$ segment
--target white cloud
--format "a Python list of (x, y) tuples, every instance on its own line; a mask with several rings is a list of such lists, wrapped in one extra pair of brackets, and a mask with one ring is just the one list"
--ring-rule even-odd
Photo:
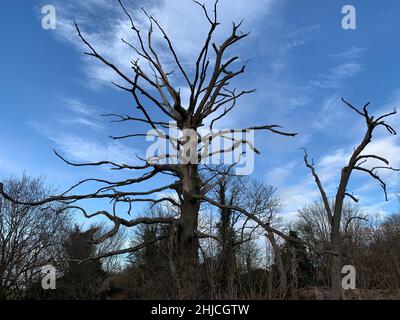
[(350, 48), (342, 52), (334, 54), (331, 54), (330, 57), (334, 59), (346, 59), (344, 60), (359, 58), (367, 49), (353, 46), (353, 47)]
[(89, 127), (96, 130), (100, 130), (104, 128), (103, 126), (93, 121), (80, 117), (76, 117), (72, 118), (64, 118), (60, 119), (60, 122), (65, 124), (72, 125), (81, 125)]
[[(293, 184), (288, 187), (283, 186), (278, 190), (284, 201), (283, 216), (295, 221), (297, 210), (306, 204), (320, 199), (320, 194), (316, 185), (309, 171), (305, 171), (305, 177), (301, 182)], [(334, 196), (340, 176), (341, 170), (347, 163), (354, 147), (336, 149), (325, 156), (315, 163), (317, 173), (320, 178), (324, 188), (330, 198)], [(360, 198), (360, 205), (370, 214), (376, 214), (378, 211), (383, 214), (387, 213), (388, 208), (388, 204), (384, 199), (379, 183), (367, 174), (363, 173), (357, 174), (355, 173), (351, 180), (353, 184), (357, 177), (356, 186), (353, 191), (356, 196)], [(400, 146), (394, 137), (387, 137), (389, 138), (375, 139), (366, 150), (364, 154), (369, 154), (373, 153), (384, 157), (388, 159), (394, 167), (400, 167)], [(388, 184), (388, 191), (389, 201), (396, 201), (396, 193), (400, 178), (400, 174), (397, 172), (381, 170), (378, 175)], [(284, 179), (288, 172), (285, 168), (277, 168), (271, 172), (271, 176), (276, 178), (279, 183), (280, 174)], [(372, 161), (368, 164), (363, 165), (370, 168), (381, 163)]]
[[(109, 2), (102, 0), (92, 0), (88, 3), (80, 1), (71, 1), (66, 5), (60, 1), (57, 6), (62, 13), (58, 26), (57, 33), (59, 37), (72, 43), (81, 51), (84, 47), (77, 36), (72, 23), (73, 19), (77, 20), (86, 38), (92, 43), (96, 50), (118, 66), (127, 73), (132, 73), (130, 69), (130, 60), (137, 58), (135, 53), (125, 44), (121, 42), (121, 37), (136, 45), (135, 36), (125, 15), (116, 2), (111, 10)], [(184, 65), (192, 64), (193, 57), (197, 55), (208, 33), (209, 25), (200, 8), (193, 1), (181, 0), (168, 1), (163, 0), (146, 3), (145, 9), (158, 20), (169, 35), (178, 54)], [(276, 0), (254, 0), (250, 5), (240, 0), (231, 0), (229, 1), (220, 1), (218, 7), (218, 16), (221, 23), (213, 39), (217, 44), (231, 33), (232, 21), (246, 20), (242, 30), (250, 30), (257, 33), (257, 25), (270, 11)], [(86, 74), (94, 81), (102, 81), (120, 80), (110, 69), (91, 59), (84, 59), (85, 63)], [(124, 1), (137, 26), (141, 30), (143, 37), (147, 39), (148, 20), (135, 2)], [(157, 51), (161, 48), (168, 53), (165, 42), (160, 32), (154, 30), (154, 46)], [(104, 10), (106, 18), (99, 21), (92, 17), (94, 8)], [(161, 54), (161, 57), (167, 65), (173, 63), (172, 55), (168, 54)], [(206, 0), (206, 6), (212, 11), (214, 1)]]
[[(292, 183), (291, 187), (283, 187), (278, 190), (285, 201), (284, 214), (287, 214), (292, 217), (295, 217), (298, 209), (311, 202), (319, 200), (321, 196), (310, 171), (306, 169), (304, 163), (302, 162), (304, 169), (300, 171), (304, 174), (304, 179), (297, 183)], [(340, 174), (340, 170), (346, 163), (348, 155), (344, 150), (338, 149), (326, 155), (319, 161), (315, 161), (316, 170), (328, 195), (332, 195), (336, 188), (337, 180)], [(309, 151), (309, 159), (311, 162), (312, 155)]]
[(318, 108), (317, 115), (313, 121), (313, 128), (326, 131), (327, 128), (331, 128), (335, 124), (339, 123), (339, 119), (342, 117), (344, 108), (342, 102), (340, 98), (337, 94), (333, 94), (325, 97), (323, 101), (321, 107)]
[(326, 183), (326, 189), (332, 183), (336, 182), (340, 175), (341, 168), (343, 168), (347, 163), (349, 159), (350, 155), (350, 151), (342, 149), (337, 149), (332, 152), (324, 156), (321, 160), (317, 162), (317, 170), (321, 180)]
[(331, 69), (331, 73), (325, 78), (335, 81), (343, 80), (344, 79), (354, 76), (359, 73), (362, 69), (360, 64), (356, 63), (344, 63), (335, 68)]
[(101, 130), (105, 128), (98, 120), (101, 113), (101, 109), (97, 107), (93, 107), (86, 104), (77, 99), (71, 98), (66, 98), (62, 97), (61, 100), (68, 111), (63, 110), (63, 115), (57, 120), (61, 123), (69, 125), (76, 125), (88, 127), (95, 130)]
[[(389, 161), (391, 166), (395, 168), (400, 168), (400, 144), (397, 136), (388, 136), (373, 140), (369, 146), (365, 150), (362, 154), (370, 154), (377, 155), (383, 157)], [(397, 185), (399, 181), (399, 173), (394, 172), (390, 170), (385, 170), (381, 169), (383, 170), (379, 170), (379, 176), (386, 180), (389, 180), (391, 184)], [(364, 166), (365, 167), (372, 168), (378, 166), (387, 166), (382, 162), (374, 159), (370, 159)]]
[(282, 212), (284, 217), (292, 219), (297, 215), (297, 211), (304, 206), (304, 205), (319, 199), (320, 195), (313, 181), (309, 176), (303, 181), (297, 184), (293, 184), (289, 187), (280, 188), (279, 193), (284, 202), (284, 206)]
[(101, 143), (92, 139), (87, 139), (74, 135), (63, 134), (56, 136), (50, 136), (49, 138), (56, 143), (62, 154), (71, 159), (76, 161), (89, 162), (110, 161), (118, 163), (133, 164), (138, 161), (135, 155), (138, 151), (127, 147), (121, 143), (115, 142)]
[[(342, 168), (347, 164), (356, 145), (352, 145), (345, 148), (338, 148), (323, 157), (320, 161), (316, 161), (316, 170), (327, 192), (336, 192), (337, 185), (339, 180)], [(372, 154), (384, 157), (385, 158), (390, 161), (390, 165), (396, 168), (400, 168), (400, 159), (398, 156), (400, 153), (400, 146), (395, 135), (383, 138), (375, 138), (362, 154)], [(354, 171), (354, 177), (362, 178), (357, 180), (361, 185), (354, 191), (359, 194), (379, 189), (379, 183), (367, 174), (362, 172)], [(399, 182), (399, 173), (389, 170), (379, 170), (379, 176), (388, 183), (389, 186), (396, 187)], [(386, 165), (378, 160), (371, 159), (366, 163), (361, 166), (371, 168), (378, 166)]]
[(101, 113), (98, 109), (88, 105), (84, 103), (77, 99), (69, 98), (61, 98), (67, 108), (71, 110), (72, 112), (80, 114), (85, 116), (89, 116), (91, 117), (96, 116), (96, 117)]
[(294, 169), (296, 165), (296, 164), (295, 160), (283, 166), (279, 167), (278, 167), (267, 173), (266, 178), (266, 183), (270, 184), (271, 185), (279, 187), (283, 185), (286, 179), (290, 176)]
[(361, 64), (353, 62), (347, 62), (339, 65), (335, 67), (330, 69), (330, 71), (326, 74), (321, 74), (318, 80), (313, 80), (309, 83), (313, 86), (324, 89), (335, 88), (339, 87), (341, 84), (341, 82), (348, 78), (353, 77), (360, 73), (363, 69)]
[(316, 35), (320, 28), (320, 25), (313, 25), (313, 26), (302, 28), (294, 31), (284, 36), (285, 44), (288, 49), (293, 49), (300, 46), (304, 45), (308, 43), (314, 39)]
[[(326, 191), (329, 196), (333, 196), (336, 191), (342, 168), (347, 164), (355, 146), (353, 145), (344, 148), (338, 148), (329, 153), (316, 162), (316, 170)], [(355, 187), (353, 191), (356, 196), (360, 196), (360, 204), (369, 212), (375, 213), (379, 210), (382, 213), (386, 212), (388, 203), (382, 200), (384, 197), (380, 187), (379, 182), (375, 180), (367, 174), (362, 172), (355, 171), (349, 184), (355, 184)], [(396, 136), (386, 136), (382, 137), (376, 137), (362, 154), (373, 154), (381, 156), (390, 161), (390, 165), (396, 168), (400, 168), (400, 144)], [(299, 208), (303, 205), (320, 198), (315, 181), (306, 179), (304, 182), (287, 189), (283, 189), (284, 199), (291, 199), (288, 208), (288, 212), (295, 210), (296, 206)], [(389, 201), (395, 201), (395, 193), (399, 185), (400, 179), (400, 173), (389, 170), (379, 170), (377, 174), (387, 183), (388, 191)], [(373, 159), (362, 165), (363, 167), (370, 168), (382, 165), (382, 162)]]
[(68, 158), (74, 161), (85, 162), (89, 162), (110, 161), (122, 164), (134, 164), (138, 161), (136, 154), (140, 154), (140, 150), (129, 148), (120, 142), (116, 141), (99, 142), (97, 139), (84, 137), (76, 135), (77, 134), (62, 133), (42, 124), (31, 121), (27, 123), (32, 126), (35, 130), (48, 139), (56, 143), (56, 149), (67, 158)]

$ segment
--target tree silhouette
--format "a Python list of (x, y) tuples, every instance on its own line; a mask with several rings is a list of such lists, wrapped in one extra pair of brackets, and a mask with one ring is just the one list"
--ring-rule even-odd
[[(381, 156), (373, 154), (365, 154), (364, 152), (367, 146), (372, 142), (373, 134), (377, 128), (382, 127), (386, 129), (390, 135), (396, 135), (396, 131), (391, 126), (385, 122), (386, 118), (396, 114), (396, 110), (377, 117), (371, 116), (368, 110), (369, 103), (365, 104), (361, 110), (357, 108), (342, 98), (342, 102), (364, 119), (366, 124), (366, 130), (363, 138), (359, 145), (355, 148), (350, 157), (346, 166), (342, 168), (339, 183), (334, 202), (333, 211), (330, 205), (328, 196), (316, 171), (314, 163), (309, 161), (307, 152), (304, 148), (304, 160), (305, 164), (310, 170), (314, 178), (321, 195), (326, 213), (331, 227), (330, 242), (331, 247), (328, 253), (331, 254), (332, 261), (331, 270), (331, 299), (341, 299), (343, 294), (341, 283), (342, 255), (342, 240), (340, 230), (342, 219), (344, 199), (347, 197), (356, 202), (360, 201), (354, 195), (348, 192), (347, 188), (351, 176), (354, 171), (358, 171), (366, 173), (378, 182), (383, 189), (386, 201), (388, 200), (387, 193), (386, 184), (378, 174), (379, 170), (383, 170), (400, 171), (391, 167), (388, 160)], [(370, 160), (375, 160), (383, 164), (371, 167), (364, 166)]]
[[(214, 186), (201, 179), (199, 172), (205, 159), (235, 151), (245, 145), (253, 152), (259, 153), (254, 144), (246, 135), (255, 131), (268, 131), (276, 134), (293, 137), (297, 134), (282, 131), (279, 125), (261, 125), (238, 129), (217, 131), (213, 129), (216, 122), (222, 119), (235, 108), (240, 97), (254, 92), (255, 90), (238, 90), (230, 87), (231, 81), (245, 72), (246, 64), (235, 67), (241, 61), (239, 56), (230, 56), (229, 49), (249, 35), (240, 31), (241, 23), (233, 23), (230, 35), (220, 44), (214, 42), (213, 37), (219, 25), (216, 0), (211, 13), (205, 5), (195, 1), (201, 8), (209, 27), (200, 51), (192, 66), (186, 66), (178, 56), (172, 41), (160, 23), (143, 9), (148, 19), (149, 26), (146, 36), (142, 34), (124, 4), (118, 1), (130, 24), (131, 29), (136, 39), (137, 45), (121, 39), (138, 59), (132, 61), (133, 78), (103, 56), (85, 37), (75, 22), (76, 29), (79, 37), (88, 49), (87, 55), (96, 59), (114, 71), (125, 84), (113, 84), (133, 97), (133, 102), (143, 117), (119, 114), (106, 114), (117, 122), (144, 123), (151, 129), (151, 133), (138, 133), (110, 137), (115, 140), (149, 136), (166, 140), (172, 151), (155, 155), (145, 159), (138, 157), (144, 164), (139, 165), (111, 162), (106, 159), (96, 163), (73, 163), (63, 158), (59, 153), (55, 152), (57, 156), (68, 164), (78, 167), (93, 166), (108, 166), (113, 170), (136, 172), (142, 172), (138, 177), (117, 181), (110, 181), (98, 178), (89, 178), (81, 181), (62, 194), (29, 204), (36, 205), (57, 201), (67, 204), (68, 208), (80, 211), (88, 218), (102, 216), (110, 220), (114, 225), (110, 231), (94, 240), (95, 245), (116, 234), (121, 226), (132, 227), (144, 224), (170, 224), (176, 240), (176, 255), (179, 259), (177, 267), (185, 290), (181, 295), (191, 297), (196, 295), (199, 237), (205, 236), (198, 233), (199, 212), (201, 202), (208, 202), (213, 205), (222, 208), (219, 204), (205, 196)], [(139, 202), (145, 202), (153, 204), (168, 203), (176, 208), (178, 213), (177, 217), (156, 217), (152, 218), (140, 217), (128, 220), (118, 215), (118, 206), (124, 204), (129, 206), (128, 213), (130, 213), (132, 205)], [(170, 65), (165, 65), (161, 56), (168, 52), (158, 52), (154, 45), (153, 36), (156, 31), (162, 35), (179, 75), (183, 79), (190, 94), (188, 105), (183, 104), (180, 90), (174, 83)], [(113, 213), (103, 210), (90, 214), (76, 202), (86, 199), (109, 199), (113, 204)], [(153, 180), (161, 175), (172, 176), (175, 180), (168, 184), (143, 191), (125, 191), (129, 188), (142, 182)], [(93, 258), (101, 258), (116, 254), (131, 253), (166, 237), (162, 236), (130, 248), (107, 253)], [(72, 194), (76, 188), (89, 182), (95, 182), (101, 185), (96, 191), (86, 194)], [(212, 149), (211, 144), (219, 138), (231, 144), (227, 147)], [(180, 133), (175, 136), (164, 133), (164, 129), (173, 129)], [(202, 135), (200, 130), (208, 122), (208, 132)], [(11, 199), (4, 190), (0, 184), (0, 192), (5, 197)], [(233, 134), (244, 134), (245, 137), (238, 138)], [(170, 192), (175, 192), (176, 196), (169, 196)]]

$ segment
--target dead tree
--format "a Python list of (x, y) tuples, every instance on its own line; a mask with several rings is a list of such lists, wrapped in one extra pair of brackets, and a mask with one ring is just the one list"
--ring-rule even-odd
[[(378, 174), (379, 170), (386, 170), (399, 171), (399, 169), (395, 169), (389, 166), (389, 161), (381, 156), (373, 154), (365, 154), (364, 151), (371, 142), (376, 128), (381, 127), (385, 128), (391, 135), (396, 135), (396, 131), (390, 125), (385, 122), (386, 118), (396, 114), (396, 110), (378, 117), (371, 116), (368, 110), (369, 102), (360, 110), (342, 98), (342, 102), (364, 119), (366, 124), (366, 130), (363, 138), (360, 144), (355, 148), (350, 157), (346, 166), (342, 168), (340, 179), (334, 202), (333, 211), (331, 208), (328, 196), (316, 171), (315, 166), (313, 161), (309, 161), (308, 155), (305, 149), (304, 161), (306, 166), (310, 169), (319, 190), (330, 225), (330, 242), (331, 268), (331, 299), (342, 299), (341, 275), (342, 261), (342, 239), (340, 231), (343, 209), (344, 200), (347, 197), (356, 202), (360, 201), (354, 195), (347, 190), (348, 185), (351, 175), (355, 171), (366, 173), (378, 182), (383, 189), (386, 201), (388, 201), (386, 184)], [(371, 159), (382, 163), (382, 165), (373, 167), (367, 167), (363, 166)]]
[[(232, 80), (245, 72), (245, 65), (236, 66), (241, 62), (238, 56), (231, 56), (227, 51), (250, 34), (239, 31), (242, 23), (233, 23), (230, 35), (220, 44), (215, 43), (213, 38), (219, 25), (216, 0), (213, 10), (208, 10), (205, 5), (195, 1), (200, 7), (210, 27), (193, 66), (187, 67), (179, 57), (171, 39), (158, 21), (144, 10), (149, 26), (146, 34), (142, 34), (128, 10), (120, 0), (118, 2), (128, 20), (137, 44), (121, 39), (137, 58), (132, 61), (133, 76), (125, 72), (98, 52), (75, 23), (76, 29), (79, 37), (87, 48), (86, 55), (96, 59), (116, 73), (123, 83), (113, 84), (133, 97), (133, 102), (143, 117), (112, 113), (105, 116), (114, 117), (115, 122), (147, 124), (153, 133), (136, 133), (112, 137), (115, 140), (147, 136), (151, 135), (159, 139), (165, 139), (174, 151), (144, 159), (142, 165), (132, 165), (104, 160), (96, 163), (72, 163), (56, 152), (57, 156), (70, 165), (79, 167), (92, 166), (108, 166), (113, 170), (136, 172), (143, 172), (137, 177), (119, 181), (111, 181), (95, 178), (89, 178), (79, 182), (64, 193), (29, 205), (39, 205), (56, 201), (67, 204), (68, 208), (79, 210), (88, 218), (102, 216), (110, 220), (115, 226), (109, 232), (93, 241), (99, 243), (116, 234), (121, 226), (132, 227), (142, 224), (171, 224), (176, 233), (176, 254), (179, 259), (180, 272), (182, 281), (193, 284), (196, 277), (196, 267), (198, 263), (198, 223), (200, 203), (209, 200), (204, 196), (215, 187), (200, 179), (199, 168), (203, 159), (233, 151), (246, 144), (254, 152), (259, 153), (250, 140), (231, 137), (231, 133), (251, 133), (257, 131), (268, 131), (273, 133), (292, 137), (297, 134), (281, 131), (279, 125), (261, 125), (241, 129), (213, 131), (213, 126), (236, 107), (239, 98), (256, 90), (237, 90), (230, 87)], [(167, 202), (180, 210), (176, 217), (165, 217), (125, 219), (118, 214), (118, 208), (123, 204), (129, 206), (128, 213), (130, 213), (132, 205), (138, 202), (146, 202), (154, 204)], [(151, 179), (155, 180), (160, 175), (168, 175), (176, 179), (169, 184), (140, 192), (126, 191), (130, 187)], [(113, 212), (105, 210), (89, 213), (76, 202), (86, 199), (109, 199), (113, 205)], [(187, 105), (183, 104), (180, 90), (174, 83), (170, 64), (166, 65), (161, 57), (169, 54), (176, 68), (174, 75), (184, 81), (191, 94)], [(87, 194), (73, 194), (76, 188), (90, 182), (100, 184), (99, 189)], [(153, 39), (154, 32), (159, 32), (165, 41), (168, 52), (157, 52)], [(93, 258), (100, 258), (112, 255), (134, 252), (145, 247), (147, 242), (134, 247), (107, 253)], [(232, 146), (210, 151), (210, 144), (217, 138), (230, 141)], [(166, 135), (163, 130), (171, 128), (180, 132), (181, 136)], [(189, 298), (195, 291), (195, 285), (184, 285), (189, 288), (185, 295)], [(199, 129), (209, 123), (209, 133), (202, 136)], [(13, 199), (7, 193), (0, 184), (0, 193), (7, 199)], [(167, 192), (175, 192), (177, 197), (169, 196)]]

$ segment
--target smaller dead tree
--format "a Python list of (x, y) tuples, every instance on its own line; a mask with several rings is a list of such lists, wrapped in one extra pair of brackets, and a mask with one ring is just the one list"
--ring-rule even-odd
[[(389, 161), (380, 155), (372, 154), (365, 154), (364, 152), (367, 146), (372, 142), (373, 134), (377, 128), (382, 127), (386, 129), (390, 135), (396, 135), (396, 131), (390, 125), (385, 122), (385, 119), (397, 113), (396, 109), (379, 117), (370, 116), (368, 109), (369, 103), (365, 104), (361, 110), (357, 108), (342, 98), (342, 102), (365, 120), (366, 130), (363, 138), (360, 144), (355, 148), (350, 157), (346, 166), (342, 168), (339, 184), (336, 192), (334, 205), (332, 211), (328, 196), (316, 171), (315, 166), (313, 161), (309, 161), (307, 152), (304, 148), (304, 160), (305, 164), (311, 171), (321, 195), (326, 213), (330, 223), (330, 242), (331, 268), (331, 298), (336, 300), (342, 298), (341, 276), (342, 260), (342, 241), (340, 229), (342, 218), (344, 199), (348, 197), (355, 202), (359, 201), (353, 194), (349, 193), (347, 189), (350, 178), (354, 171), (358, 171), (366, 173), (378, 182), (384, 191), (386, 201), (388, 200), (386, 184), (378, 174), (380, 170), (400, 171), (389, 166)], [(370, 160), (374, 160), (383, 164), (371, 168), (364, 165)]]

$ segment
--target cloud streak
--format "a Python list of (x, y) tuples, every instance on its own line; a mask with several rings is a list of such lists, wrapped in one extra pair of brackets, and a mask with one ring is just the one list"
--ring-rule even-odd
[(363, 69), (361, 64), (353, 62), (347, 62), (336, 66), (330, 69), (328, 73), (320, 75), (317, 80), (312, 80), (310, 83), (312, 86), (323, 89), (328, 89), (337, 88), (341, 85), (343, 81), (347, 79), (355, 76), (359, 74)]
[[(75, 0), (70, 0), (67, 5), (62, 1), (57, 2), (57, 7), (62, 12), (57, 33), (59, 39), (70, 42), (79, 50), (85, 49), (76, 35), (72, 21), (77, 19), (86, 38), (93, 44), (97, 51), (116, 64), (127, 73), (131, 75), (130, 62), (139, 56), (120, 40), (125, 39), (136, 46), (135, 33), (131, 30), (129, 22), (117, 2), (110, 9), (110, 2), (99, 0), (92, 0), (88, 3)], [(170, 1), (161, 0), (149, 2), (144, 6), (148, 13), (157, 19), (173, 40), (173, 45), (184, 66), (192, 69), (192, 62), (195, 56), (200, 52), (201, 46), (207, 35), (209, 26), (201, 8), (191, 1), (181, 0)], [(240, 0), (231, 0), (229, 1), (220, 1), (218, 12), (220, 24), (213, 40), (217, 43), (221, 42), (230, 32), (232, 21), (245, 20), (245, 28), (257, 33), (257, 26), (263, 17), (269, 14), (276, 0), (254, 0), (251, 6)], [(96, 84), (120, 79), (108, 68), (90, 59), (84, 59), (85, 74)], [(135, 23), (145, 36), (149, 27), (148, 20), (136, 2), (125, 1), (125, 4), (132, 15)], [(161, 33), (155, 29), (153, 36), (155, 51), (167, 48)], [(107, 19), (100, 20), (92, 19), (94, 7), (104, 12), (111, 11), (112, 15), (106, 14)], [(169, 54), (161, 56), (164, 63), (173, 67), (173, 57)], [(204, 1), (212, 13), (214, 1)], [(144, 64), (143, 69), (148, 67)]]
[(76, 161), (89, 162), (97, 162), (106, 160), (118, 163), (131, 164), (137, 163), (137, 159), (134, 155), (139, 151), (127, 147), (121, 143), (115, 142), (102, 143), (93, 139), (87, 139), (71, 134), (62, 134), (60, 135), (50, 136), (49, 139), (55, 142), (57, 146), (65, 156)]

